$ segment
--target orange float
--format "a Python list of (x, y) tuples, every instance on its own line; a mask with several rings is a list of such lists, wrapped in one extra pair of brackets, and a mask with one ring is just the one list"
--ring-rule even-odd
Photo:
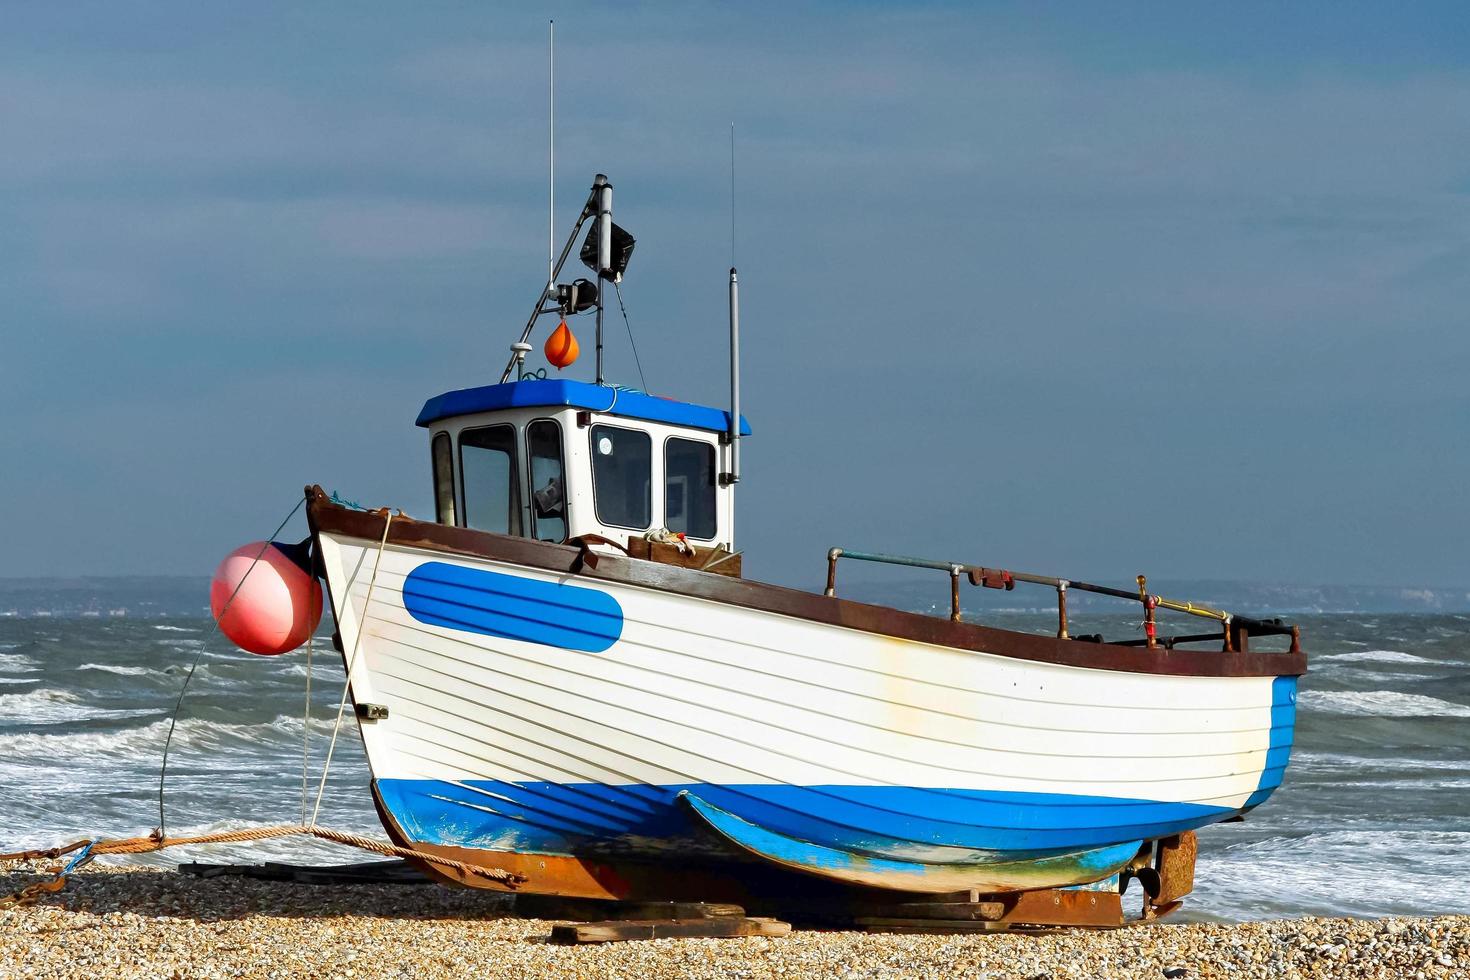
[(579, 354), (579, 343), (563, 319), (547, 340), (543, 350), (548, 362), (561, 370), (576, 361)]

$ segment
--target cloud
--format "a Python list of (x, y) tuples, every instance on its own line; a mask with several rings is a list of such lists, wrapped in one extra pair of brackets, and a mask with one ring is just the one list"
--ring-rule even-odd
[[(633, 8), (593, 23), (577, 8), (558, 23), (558, 235), (598, 170), (615, 178), (620, 218), (640, 240), (624, 292), (651, 386), (664, 395), (722, 399), (723, 273), (728, 252), (728, 123), (738, 123), (740, 252), (748, 337), (747, 401), (757, 422), (743, 525), (772, 568), (829, 541), (788, 540), (791, 500), (821, 498), (802, 535), (833, 536), (912, 509), (917, 479), (938, 480), (919, 513), (884, 522), (893, 547), (982, 537), (1000, 552), (1037, 541), (1096, 567), (1118, 539), (1197, 557), (1196, 514), (1218, 523), (1208, 557), (1249, 568), (1252, 521), (1271, 528), (1319, 508), (1313, 527), (1365, 527), (1362, 554), (1422, 565), (1415, 580), (1450, 566), (1438, 543), (1461, 526), (1412, 503), (1470, 473), (1441, 473), (1403, 449), (1395, 428), (1449, 441), (1463, 428), (1465, 332), (1470, 75), (1455, 57), (1383, 59), (1373, 37), (1346, 32), (1337, 52), (1294, 51), (1292, 37), (1232, 51), (1177, 22), (1067, 25), (968, 9)], [(0, 404), (14, 432), (45, 433), (63, 391), (70, 404), (65, 452), (28, 441), (26, 459), (64, 464), (93, 431), (109, 440), (98, 460), (151, 459), (128, 486), (232, 483), (230, 457), (178, 450), (212, 430), (167, 425), (175, 410), (236, 424), (262, 377), (272, 399), (309, 389), (333, 465), (368, 483), (353, 459), (389, 426), (417, 460), (408, 413), (371, 411), (495, 376), (545, 273), (545, 56), (542, 14), (482, 9), (360, 16), (325, 7), (242, 16), (180, 6), (142, 25), (101, 8), (77, 41), (59, 20), (37, 45), (19, 29), (0, 39), (0, 216), (6, 355)], [(252, 493), (301, 482), (303, 459), (251, 441)], [(1344, 453), (1402, 464), (1395, 487), (1380, 467), (1348, 495)], [(1285, 574), (1337, 574), (1307, 548), (1271, 554)], [(1373, 528), (1372, 495), (1393, 493), (1405, 516), (1392, 531)], [(83, 490), (63, 484), (31, 508), (81, 509)], [(1117, 515), (1143, 499), (1156, 517), (1136, 540)], [(615, 320), (608, 353), (616, 372), (632, 367)], [(420, 476), (381, 478), (385, 495), (423, 484)], [(291, 415), (273, 401), (261, 424), (288, 426)]]

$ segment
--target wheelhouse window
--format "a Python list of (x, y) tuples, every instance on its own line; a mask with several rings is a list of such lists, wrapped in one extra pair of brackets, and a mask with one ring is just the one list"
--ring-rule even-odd
[(713, 539), (716, 535), (716, 455), (714, 446), (706, 442), (670, 437), (665, 444), (665, 522), (669, 530), (700, 539)]
[(561, 542), (566, 539), (567, 531), (566, 489), (560, 425), (553, 420), (536, 420), (527, 427), (527, 446), (532, 508), (533, 537), (539, 540)]
[(651, 438), (646, 432), (596, 424), (590, 430), (594, 498), (598, 519), (602, 524), (642, 530), (649, 527), (651, 519)]
[(451, 438), (447, 432), (440, 432), (433, 437), (431, 450), (437, 523), (452, 525), (456, 524), (455, 495)]
[(516, 430), (511, 424), (464, 430), (459, 438), (465, 525), (476, 529), (514, 535), (521, 535), (521, 522), (518, 473), (516, 459)]

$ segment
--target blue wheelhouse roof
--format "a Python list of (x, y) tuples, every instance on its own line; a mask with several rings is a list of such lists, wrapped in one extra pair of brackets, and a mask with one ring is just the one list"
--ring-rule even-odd
[[(657, 397), (634, 389), (598, 385), (568, 380), (547, 379), (512, 382), (446, 392), (427, 400), (416, 421), (417, 426), (427, 427), (444, 418), (504, 409), (536, 407), (585, 409), (604, 414), (719, 432), (729, 431), (729, 411)], [(741, 416), (741, 435), (749, 435), (751, 431), (747, 419)]]

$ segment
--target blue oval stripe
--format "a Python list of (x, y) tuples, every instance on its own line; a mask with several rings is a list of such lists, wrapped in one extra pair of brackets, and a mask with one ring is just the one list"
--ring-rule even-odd
[(502, 637), (584, 652), (603, 652), (612, 646), (622, 634), (623, 610), (612, 595), (598, 590), (547, 582), (441, 562), (426, 562), (416, 567), (406, 578), (403, 589), (404, 608), (421, 623), (490, 636)]

